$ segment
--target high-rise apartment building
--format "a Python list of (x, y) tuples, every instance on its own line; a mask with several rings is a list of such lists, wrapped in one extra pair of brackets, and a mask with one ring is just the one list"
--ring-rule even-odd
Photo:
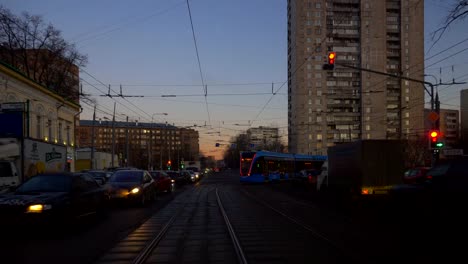
[(249, 134), (250, 143), (255, 145), (257, 149), (258, 148), (264, 148), (268, 146), (271, 146), (275, 144), (279, 141), (279, 128), (259, 126), (261, 127), (253, 128), (249, 128), (247, 131), (248, 136)]
[[(424, 135), (424, 89), (423, 84), (349, 68), (342, 64), (423, 80), (424, 68), (424, 1), (410, 0), (288, 0), (288, 7), (288, 136), (289, 151), (295, 153), (326, 154), (327, 147), (336, 144), (361, 139), (405, 139)], [(331, 51), (337, 52), (335, 70), (324, 70), (322, 67)]]

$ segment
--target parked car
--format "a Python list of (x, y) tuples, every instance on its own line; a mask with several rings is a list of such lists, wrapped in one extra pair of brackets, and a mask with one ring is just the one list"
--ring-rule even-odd
[(2, 214), (0, 221), (14, 223), (37, 224), (43, 224), (54, 223), (61, 224), (67, 221), (78, 219), (91, 215), (104, 212), (109, 198), (107, 192), (95, 181), (93, 177), (85, 173), (56, 173), (54, 174), (41, 174), (33, 177), (23, 183), (13, 192), (0, 196), (0, 211)]
[(421, 183), (425, 181), (427, 172), (430, 170), (430, 167), (415, 167), (417, 168), (413, 168), (406, 171), (403, 178), (403, 182), (407, 184)]
[(182, 174), (178, 171), (166, 171), (166, 172), (174, 183), (177, 185), (182, 185), (186, 183), (187, 183), (186, 180)]
[(149, 172), (144, 170), (119, 170), (115, 171), (109, 180), (106, 184), (110, 194), (111, 200), (122, 200), (131, 202), (144, 206), (148, 201), (152, 201), (156, 199), (156, 190), (154, 181)]
[(171, 178), (166, 172), (162, 171), (150, 171), (150, 173), (155, 183), (156, 189), (159, 192), (171, 192), (173, 188), (173, 184), (176, 181), (171, 179)]

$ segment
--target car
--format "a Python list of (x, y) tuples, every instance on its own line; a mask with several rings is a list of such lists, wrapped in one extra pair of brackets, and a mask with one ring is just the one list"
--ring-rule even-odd
[(24, 182), (15, 191), (0, 196), (0, 211), (2, 214), (0, 221), (27, 225), (62, 223), (65, 221), (78, 220), (91, 215), (96, 215), (105, 212), (109, 198), (108, 193), (95, 181), (93, 177), (85, 173), (65, 173), (41, 174), (37, 175)]
[(166, 172), (174, 183), (177, 185), (182, 185), (186, 183), (187, 183), (186, 180), (182, 174), (178, 171), (166, 171)]
[(311, 186), (314, 191), (316, 189), (317, 181), (319, 174), (320, 176), (321, 171), (317, 169), (304, 169), (306, 170), (301, 170), (298, 174), (293, 177), (293, 183), (303, 186), (309, 187), (307, 186)]
[(452, 206), (465, 205), (468, 200), (468, 157), (462, 157), (443, 160), (438, 161), (435, 166), (427, 171), (424, 181), (414, 184), (404, 184), (395, 186), (390, 190), (394, 199), (400, 202), (416, 204), (419, 206), (441, 206), (445, 207)]
[(81, 171), (90, 174), (100, 185), (104, 185), (107, 180), (108, 179), (107, 174), (105, 171), (97, 170), (90, 170), (86, 171)]
[(182, 178), (183, 178), (185, 183), (189, 183), (193, 182), (193, 180), (195, 176), (192, 177), (192, 174), (187, 170), (180, 170), (179, 173)]
[(199, 174), (195, 172), (192, 170), (186, 170), (190, 175), (189, 181), (193, 183), (198, 181), (199, 179)]
[(145, 170), (119, 170), (115, 171), (106, 184), (112, 201), (120, 201), (118, 200), (126, 201), (143, 206), (148, 202), (156, 200), (156, 192), (155, 183), (149, 172)]
[(156, 189), (159, 192), (172, 192), (173, 188), (173, 183), (175, 183), (175, 180), (171, 179), (171, 178), (166, 172), (157, 170), (155, 171), (150, 171), (150, 173), (154, 181), (155, 181)]
[(196, 174), (194, 175), (198, 175), (198, 177), (199, 177), (203, 176), (203, 172), (198, 169), (200, 168), (196, 167), (186, 167), (186, 170), (192, 171)]
[(407, 184), (411, 184), (424, 182), (426, 179), (426, 175), (427, 173), (430, 169), (430, 167), (416, 167), (406, 171), (403, 178), (403, 182)]

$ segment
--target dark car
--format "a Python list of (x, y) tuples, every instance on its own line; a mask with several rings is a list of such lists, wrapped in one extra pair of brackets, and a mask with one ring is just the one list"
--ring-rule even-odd
[(186, 183), (186, 180), (183, 175), (179, 174), (181, 173), (177, 171), (166, 171), (166, 172), (174, 183), (177, 185), (182, 185)]
[(391, 191), (391, 193), (396, 199), (405, 203), (415, 203), (419, 206), (429, 206), (442, 205), (445, 207), (450, 206), (465, 205), (468, 200), (468, 158), (464, 157), (459, 158), (439, 161), (434, 167), (427, 171), (424, 182), (414, 184), (405, 184), (394, 187)]
[(101, 185), (105, 184), (106, 180), (107, 182), (108, 177), (107, 173), (105, 171), (95, 170), (90, 170), (86, 171), (83, 171), (89, 174)]
[(293, 176), (292, 181), (294, 184), (312, 188), (314, 190), (316, 189), (317, 179), (321, 172), (321, 170), (315, 169), (305, 169), (307, 170), (302, 170), (297, 174)]
[(56, 173), (58, 174), (42, 174), (32, 177), (17, 188), (16, 191), (0, 196), (0, 211), (2, 214), (0, 221), (12, 221), (12, 223), (42, 224), (51, 223), (60, 223), (99, 213), (104, 211), (109, 198), (106, 191), (88, 174)]
[(158, 192), (171, 192), (173, 188), (173, 183), (176, 181), (171, 179), (171, 178), (166, 172), (162, 171), (150, 171), (150, 173), (152, 177), (155, 182), (156, 188)]
[(148, 201), (152, 201), (156, 199), (156, 190), (154, 181), (149, 172), (144, 170), (119, 170), (115, 171), (106, 184), (110, 194), (112, 200), (125, 200), (141, 205), (145, 205)]
[(403, 182), (407, 184), (411, 184), (420, 183), (424, 182), (426, 179), (426, 175), (427, 173), (430, 169), (430, 167), (415, 167), (417, 168), (413, 168), (406, 171), (403, 178)]
[(197, 179), (195, 173), (192, 171), (186, 170), (183, 170), (179, 171), (179, 172), (182, 177), (183, 177), (187, 184), (188, 183), (192, 183), (196, 182)]

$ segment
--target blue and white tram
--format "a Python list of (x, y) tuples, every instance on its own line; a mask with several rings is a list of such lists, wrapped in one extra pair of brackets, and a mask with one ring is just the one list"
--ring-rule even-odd
[(320, 169), (322, 165), (327, 158), (326, 156), (279, 153), (266, 151), (258, 151), (254, 152), (250, 151), (244, 151), (240, 153), (240, 182), (266, 182), (278, 180), (286, 180), (290, 179), (296, 175), (302, 170)]

